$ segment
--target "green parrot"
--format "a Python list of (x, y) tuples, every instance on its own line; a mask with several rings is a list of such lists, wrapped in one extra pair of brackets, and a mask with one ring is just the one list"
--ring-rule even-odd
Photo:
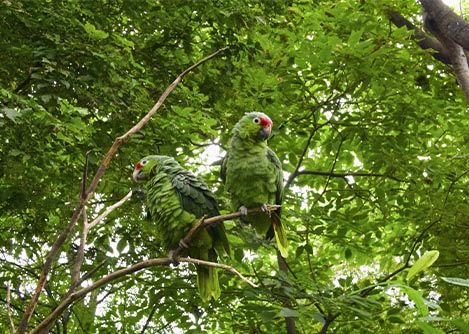
[[(195, 223), (205, 215), (210, 216), (219, 216), (216, 200), (206, 184), (203, 180), (181, 167), (178, 162), (171, 157), (156, 155), (151, 155), (142, 159), (136, 164), (133, 174), (133, 179), (137, 182), (145, 182), (146, 205), (152, 220), (155, 224), (155, 233), (159, 238), (161, 247), (170, 253), (180, 245), (182, 240)], [(218, 223), (201, 230), (195, 235), (190, 246), (184, 245), (187, 249), (187, 256), (207, 261), (216, 262), (218, 256), (230, 253), (229, 246), (223, 223)], [(220, 295), (220, 290), (216, 268), (207, 266), (197, 265), (197, 285), (202, 301), (209, 301), (212, 297), (217, 300)]]
[(280, 208), (269, 215), (263, 212), (247, 215), (247, 209), (261, 206), (266, 208), (266, 204), (281, 204), (283, 191), (283, 175), (281, 163), (276, 155), (266, 144), (266, 140), (270, 137), (273, 123), (266, 114), (259, 112), (251, 112), (245, 114), (233, 128), (232, 136), (227, 153), (222, 163), (221, 177), (225, 184), (226, 191), (231, 195), (231, 201), (234, 210), (239, 210), (243, 216), (241, 220), (251, 224), (259, 235), (265, 235), (266, 239), (271, 239), (275, 236), (278, 249), (284, 258), (288, 257), (288, 240), (280, 218)]

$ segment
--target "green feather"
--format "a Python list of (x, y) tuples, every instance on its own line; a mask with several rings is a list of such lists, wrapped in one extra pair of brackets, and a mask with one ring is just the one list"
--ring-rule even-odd
[[(181, 239), (187, 234), (191, 227), (205, 215), (209, 217), (219, 215), (217, 204), (213, 194), (203, 180), (183, 168), (170, 156), (147, 156), (139, 161), (134, 172), (134, 179), (145, 182), (146, 200), (146, 205), (154, 223), (155, 234), (159, 237), (160, 246), (167, 251), (177, 248)], [(216, 262), (218, 256), (230, 253), (228, 241), (223, 223), (203, 229), (195, 235), (188, 251), (189, 256), (203, 260)], [(216, 268), (205, 266), (196, 266), (197, 274), (197, 284), (200, 295), (203, 301), (208, 301), (212, 298), (217, 299), (220, 295), (220, 290)]]
[[(260, 131), (262, 127), (256, 119), (269, 117), (265, 114), (257, 112), (252, 113), (246, 113), (234, 127), (229, 149), (222, 163), (221, 177), (225, 184), (225, 188), (231, 196), (233, 209), (238, 211), (241, 206), (249, 208), (258, 207), (268, 203), (281, 205), (283, 193), (283, 173), (280, 161), (274, 152), (267, 146), (265, 138)], [(259, 235), (264, 235), (270, 239), (275, 235), (277, 246), (283, 257), (288, 257), (288, 240), (280, 218), (281, 211), (279, 209), (270, 216), (264, 213), (251, 214), (241, 219), (251, 224)]]

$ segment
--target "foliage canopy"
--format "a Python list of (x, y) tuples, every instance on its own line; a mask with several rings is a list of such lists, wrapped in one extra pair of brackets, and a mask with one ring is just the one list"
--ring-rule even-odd
[[(196, 291), (194, 269), (187, 266), (153, 266), (93, 291), (63, 312), (50, 331), (54, 333), (176, 332), (193, 333), (284, 333), (283, 316), (294, 317), (299, 332), (365, 333), (370, 332), (405, 333), (469, 333), (467, 276), (468, 266), (468, 154), (469, 145), (467, 104), (450, 69), (417, 46), (408, 29), (394, 27), (385, 14), (394, 9), (419, 24), (421, 7), (414, 1), (400, 1), (393, 5), (378, 1), (298, 1), (288, 5), (283, 1), (194, 1), (190, 0), (92, 1), (7, 1), (0, 1), (0, 177), (0, 301), (11, 308), (11, 318), (4, 306), (0, 310), (0, 331), (8, 332), (10, 319), (17, 326), (35, 286), (50, 246), (67, 224), (78, 202), (85, 161), (89, 176), (94, 174), (114, 140), (142, 118), (175, 77), (190, 65), (218, 49), (229, 45), (229, 49), (187, 75), (145, 127), (123, 144), (114, 157), (87, 208), (90, 220), (133, 188), (135, 196), (93, 229), (88, 235), (81, 275), (86, 275), (83, 287), (117, 270), (145, 259), (165, 256), (156, 244), (131, 175), (133, 164), (147, 154), (168, 154), (203, 177), (214, 189), (223, 212), (229, 212), (229, 202), (218, 176), (220, 159), (235, 123), (246, 111), (263, 111), (273, 119), (275, 134), (269, 143), (284, 165), (286, 189), (283, 213), (290, 239), (289, 276), (277, 271), (274, 244), (255, 238), (252, 231), (232, 220), (226, 223), (234, 256), (225, 262), (261, 286), (254, 290), (229, 272), (219, 271), (222, 296), (218, 301), (203, 305)], [(79, 224), (62, 247), (29, 325), (29, 330), (42, 321), (67, 293), (82, 230)], [(426, 257), (408, 278), (406, 270), (422, 256)], [(292, 302), (291, 308), (283, 306), (284, 297)]]

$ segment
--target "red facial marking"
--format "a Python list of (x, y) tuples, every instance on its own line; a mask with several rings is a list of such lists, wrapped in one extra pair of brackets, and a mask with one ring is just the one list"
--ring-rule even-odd
[(272, 121), (268, 118), (261, 117), (260, 119), (260, 123), (263, 127), (268, 126), (272, 127)]
[(135, 167), (135, 169), (140, 169), (141, 168), (141, 164), (142, 163), (138, 162)]

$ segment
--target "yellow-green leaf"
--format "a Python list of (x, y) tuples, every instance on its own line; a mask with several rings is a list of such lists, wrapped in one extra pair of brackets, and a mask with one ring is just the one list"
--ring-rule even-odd
[(84, 28), (90, 38), (98, 40), (106, 39), (109, 35), (109, 34), (103, 31), (98, 29), (92, 24), (88, 22), (84, 25)]
[(427, 252), (420, 257), (409, 270), (408, 273), (408, 279), (412, 278), (414, 276), (418, 273), (427, 269), (428, 268), (438, 259), (439, 255), (439, 251), (435, 250), (432, 250)]

